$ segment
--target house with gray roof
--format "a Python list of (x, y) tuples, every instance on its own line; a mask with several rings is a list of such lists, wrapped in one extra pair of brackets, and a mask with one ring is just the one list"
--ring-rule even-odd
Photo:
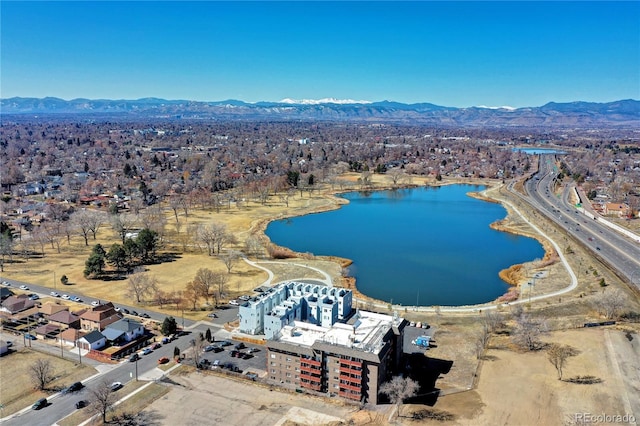
[(145, 334), (144, 326), (139, 322), (129, 318), (124, 318), (107, 326), (102, 333), (110, 342), (122, 342), (127, 343), (132, 341)]
[(94, 330), (77, 340), (77, 346), (82, 349), (89, 350), (97, 350), (102, 348), (106, 345), (107, 341), (105, 337), (102, 333), (97, 330)]

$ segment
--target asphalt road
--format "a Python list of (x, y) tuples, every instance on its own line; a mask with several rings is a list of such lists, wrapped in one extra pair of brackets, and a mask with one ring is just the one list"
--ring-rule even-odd
[(621, 275), (640, 289), (640, 244), (639, 244), (580, 212), (567, 200), (572, 187), (565, 187), (560, 197), (556, 196), (552, 190), (557, 172), (553, 168), (552, 160), (553, 156), (547, 155), (541, 155), (539, 172), (526, 182), (525, 188), (529, 196), (523, 198), (531, 205), (561, 227), (574, 238), (591, 250), (593, 254), (615, 269)]

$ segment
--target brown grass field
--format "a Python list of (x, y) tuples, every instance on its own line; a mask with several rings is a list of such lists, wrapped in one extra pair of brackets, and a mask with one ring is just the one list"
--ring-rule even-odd
[(29, 370), (31, 365), (38, 359), (46, 359), (51, 362), (56, 379), (47, 386), (52, 392), (93, 375), (97, 372), (94, 368), (85, 364), (80, 365), (76, 362), (27, 348), (21, 348), (17, 352), (6, 355), (0, 358), (0, 403), (4, 407), (2, 411), (3, 417), (16, 412), (32, 404), (40, 398), (47, 397), (50, 393), (36, 390), (30, 380)]

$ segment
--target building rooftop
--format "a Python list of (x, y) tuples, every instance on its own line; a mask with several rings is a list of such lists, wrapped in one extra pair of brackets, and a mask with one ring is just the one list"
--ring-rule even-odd
[(391, 328), (400, 326), (403, 319), (399, 317), (365, 311), (359, 311), (345, 323), (338, 322), (331, 327), (325, 327), (297, 321), (292, 325), (284, 326), (276, 340), (285, 343), (303, 346), (311, 346), (317, 343), (341, 346), (363, 352), (378, 354), (383, 348), (385, 344), (384, 338)]

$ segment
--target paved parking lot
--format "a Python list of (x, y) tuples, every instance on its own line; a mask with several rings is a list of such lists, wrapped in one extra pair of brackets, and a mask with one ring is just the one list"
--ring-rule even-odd
[[(202, 352), (199, 356), (200, 361), (207, 360), (212, 366), (217, 360), (220, 365), (218, 368), (223, 368), (236, 367), (244, 372), (251, 372), (256, 373), (260, 376), (266, 373), (266, 349), (260, 345), (250, 344), (229, 339), (225, 341), (232, 344), (224, 346), (222, 351), (218, 352), (211, 351), (209, 352)], [(234, 351), (243, 354), (245, 358), (236, 357), (232, 356)], [(244, 345), (244, 348), (238, 350), (235, 346), (239, 344)], [(218, 345), (221, 343), (217, 338), (213, 345)]]

